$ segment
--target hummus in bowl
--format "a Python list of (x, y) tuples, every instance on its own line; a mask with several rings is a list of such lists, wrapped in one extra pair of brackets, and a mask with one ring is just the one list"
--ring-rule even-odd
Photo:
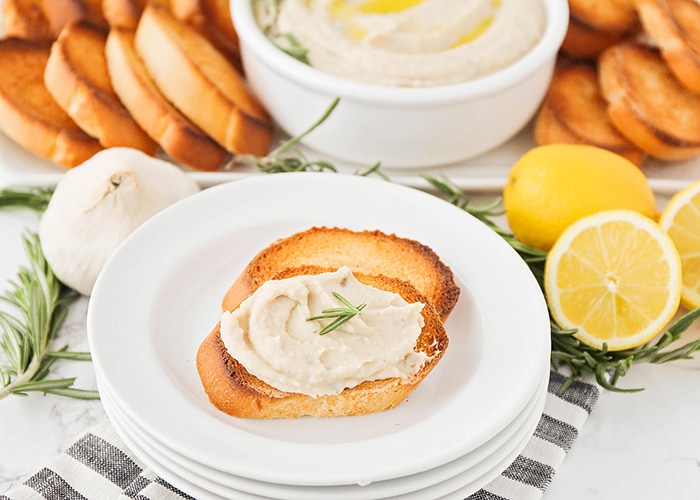
[[(368, 168), (379, 161), (388, 175), (409, 175), (405, 171), (453, 164), (483, 154), (509, 140), (532, 119), (547, 91), (558, 51), (568, 28), (569, 12), (567, 0), (279, 0), (238, 0), (231, 3), (232, 17), (237, 30), (248, 84), (282, 130), (292, 137), (306, 132), (326, 112), (337, 97), (340, 101), (322, 125), (303, 137), (302, 144), (324, 156), (320, 159), (339, 160), (349, 166)], [(338, 56), (352, 54), (353, 59), (342, 75), (316, 67), (322, 58), (305, 37), (326, 37), (333, 42), (318, 42), (322, 52), (336, 51)], [(431, 46), (428, 25), (441, 32), (443, 11), (456, 13), (445, 16), (447, 21), (464, 13), (470, 22), (453, 33), (448, 43), (444, 35), (437, 37), (450, 48), (425, 52)], [(305, 27), (284, 24), (286, 2), (307, 9), (319, 4), (319, 20), (298, 10)], [(391, 36), (368, 35), (372, 18), (377, 24), (398, 25)], [(418, 16), (422, 30), (402, 16), (423, 6), (433, 6)], [(382, 10), (385, 6), (389, 13), (357, 14), (359, 8)], [(382, 54), (382, 62), (374, 64), (368, 54)], [(528, 25), (522, 36), (514, 34), (522, 23)], [(415, 5), (396, 11), (397, 5)], [(375, 45), (369, 47), (369, 41), (357, 42), (368, 37)], [(347, 44), (342, 50), (332, 44)], [(509, 44), (510, 50), (497, 48)]]
[(262, 29), (281, 47), (302, 49), (306, 62), (323, 72), (372, 84), (407, 87), (437, 86), (464, 82), (490, 74), (511, 64), (530, 51), (543, 35), (546, 23), (546, 13), (542, 0), (285, 0), (277, 2), (266, 0), (256, 2), (256, 18)]

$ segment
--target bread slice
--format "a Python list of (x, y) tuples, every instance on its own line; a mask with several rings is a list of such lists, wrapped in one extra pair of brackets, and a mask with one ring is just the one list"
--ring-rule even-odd
[(102, 11), (102, 0), (44, 0), (43, 3), (44, 10), (54, 36), (58, 36), (65, 26), (74, 21), (79, 20), (85, 20), (103, 28), (108, 27)]
[(10, 138), (33, 153), (66, 167), (73, 167), (83, 162), (102, 149), (98, 141), (84, 133), (58, 105), (45, 87), (43, 77), (45, 67), (49, 57), (50, 45), (25, 39), (11, 37), (0, 40), (0, 130)]
[(282, 270), (307, 265), (312, 265), (328, 268), (349, 267), (354, 271), (370, 274), (380, 274), (408, 281), (433, 304), (443, 320), (447, 318), (458, 301), (460, 290), (455, 281), (451, 270), (431, 248), (417, 241), (378, 231), (353, 231), (345, 228), (329, 227), (314, 227), (278, 240), (258, 253), (246, 267), (227, 292), (222, 302), (222, 310), (233, 310), (248, 296), (264, 282), (270, 279)]
[(141, 17), (136, 33), (136, 49), (156, 84), (166, 98), (186, 116), (227, 150), (235, 154), (249, 154), (260, 156), (267, 154), (272, 138), (272, 126), (269, 116), (248, 89), (242, 77), (221, 53), (216, 50), (211, 43), (192, 28), (175, 18), (165, 4), (157, 1), (148, 4)]
[[(668, 67), (680, 82), (693, 92), (700, 94), (700, 51), (697, 51), (680, 27), (669, 6), (668, 0), (638, 0), (637, 7), (642, 24), (647, 34), (653, 39)], [(691, 16), (694, 9), (684, 9), (680, 16)], [(696, 12), (696, 20), (700, 22), (700, 5), (694, 4)], [(694, 28), (700, 32), (700, 23)]]
[(143, 10), (148, 2), (148, 0), (102, 0), (102, 11), (107, 24), (111, 27), (117, 27), (135, 30), (137, 26)]
[(630, 41), (619, 44), (606, 50), (599, 59), (599, 79), (602, 93), (608, 104), (608, 115), (618, 130), (649, 154), (663, 160), (681, 160), (691, 158), (700, 154), (700, 97), (681, 85), (671, 72), (657, 51)]
[(636, 0), (609, 0), (602, 2), (599, 0), (569, 0), (570, 16), (587, 25), (601, 31), (610, 32), (628, 32), (634, 29), (637, 24), (637, 17), (635, 7)]
[(87, 21), (79, 20), (67, 25), (52, 46), (50, 55), (45, 71), (45, 85), (56, 101), (86, 133), (98, 139), (103, 147), (131, 147), (153, 155), (158, 145), (139, 127), (113, 90), (106, 62), (105, 49), (107, 33)]
[(621, 155), (638, 165), (642, 163), (645, 153), (618, 131), (609, 120), (607, 113), (607, 105), (600, 92), (596, 67), (592, 64), (560, 58), (555, 68), (548, 92), (535, 120), (534, 131), (535, 140), (541, 145), (557, 143), (586, 144), (604, 148)]
[(226, 56), (239, 72), (243, 74), (243, 68), (241, 58), (238, 35), (232, 21), (229, 0), (170, 0), (170, 6), (175, 17), (190, 25), (213, 44), (222, 54)]
[(222, 165), (228, 154), (200, 129), (179, 113), (162, 95), (151, 79), (146, 69), (134, 48), (134, 32), (119, 27), (115, 27), (110, 30), (105, 47), (107, 62), (112, 85), (119, 98), (134, 119), (162, 148), (170, 157), (186, 165), (199, 170), (214, 170)]
[(700, 4), (695, 0), (665, 0), (666, 5), (679, 29), (695, 53), (700, 53)]
[(572, 57), (581, 58), (595, 58), (605, 49), (632, 35), (639, 27), (634, 2), (637, 0), (608, 0), (604, 2), (597, 0), (569, 0), (570, 19), (567, 33), (561, 47), (564, 52)]
[(51, 41), (55, 38), (52, 32), (47, 18), (44, 11), (43, 0), (4, 0), (2, 4), (2, 35), (5, 37), (15, 37), (47, 42)]
[(561, 46), (562, 52), (570, 57), (582, 59), (596, 59), (602, 51), (615, 44), (625, 39), (628, 35), (626, 31), (606, 31), (590, 26), (581, 20), (571, 15), (566, 34)]
[[(353, 273), (360, 282), (383, 290), (398, 293), (409, 303), (421, 302), (425, 304), (421, 313), (425, 322), (414, 351), (427, 353), (428, 359), (416, 374), (405, 379), (397, 377), (372, 381), (366, 381), (354, 387), (345, 389), (337, 395), (323, 395), (315, 397), (299, 393), (287, 392), (274, 388), (248, 372), (242, 364), (235, 359), (235, 353), (229, 353), (222, 341), (218, 324), (200, 345), (196, 358), (197, 369), (206, 394), (213, 405), (229, 415), (248, 418), (295, 418), (307, 415), (322, 417), (361, 415), (385, 410), (397, 406), (419, 385), (438, 363), (448, 346), (447, 334), (436, 310), (414, 287), (405, 281), (380, 275)], [(337, 270), (310, 266), (298, 268), (285, 270), (277, 275), (277, 279)]]

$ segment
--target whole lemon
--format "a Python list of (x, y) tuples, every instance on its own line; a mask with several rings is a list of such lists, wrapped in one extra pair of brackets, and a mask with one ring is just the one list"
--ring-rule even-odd
[(634, 164), (618, 154), (594, 146), (566, 144), (552, 144), (533, 148), (527, 152), (513, 165), (504, 188), (503, 197), (506, 219), (515, 237), (523, 243), (542, 250), (548, 251), (564, 230), (574, 222), (585, 216), (605, 210), (626, 209), (637, 211), (656, 221), (659, 215), (653, 192), (644, 173)]

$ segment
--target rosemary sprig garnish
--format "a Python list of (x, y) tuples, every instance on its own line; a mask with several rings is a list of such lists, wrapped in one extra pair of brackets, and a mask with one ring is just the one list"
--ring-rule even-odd
[[(339, 172), (331, 162), (320, 160), (307, 160), (305, 156), (297, 147), (299, 142), (324, 122), (331, 115), (341, 99), (335, 98), (320, 118), (302, 133), (283, 142), (264, 157), (249, 155), (234, 156), (225, 169), (229, 170), (242, 165), (253, 165), (262, 173), (304, 172), (313, 171), (311, 172), (329, 171), (335, 173)], [(358, 171), (355, 175), (366, 176), (375, 174), (388, 181), (387, 176), (380, 171), (380, 163), (378, 162), (364, 171)]]
[[(700, 308), (687, 313), (671, 326), (656, 340), (634, 349), (612, 352), (604, 345), (601, 351), (583, 344), (574, 337), (576, 330), (565, 330), (550, 317), (551, 345), (552, 343), (550, 363), (554, 370), (564, 367), (568, 368), (569, 376), (559, 391), (563, 393), (571, 383), (587, 375), (592, 375), (600, 386), (612, 391), (623, 392), (635, 392), (643, 389), (625, 389), (617, 386), (619, 379), (627, 373), (634, 364), (644, 362), (657, 364), (686, 359), (692, 359), (694, 353), (700, 351), (700, 339), (685, 344), (675, 348), (670, 348), (700, 315)], [(471, 214), (491, 228), (513, 247), (524, 260), (536, 278), (544, 295), (543, 276), (547, 253), (523, 244), (512, 235), (495, 224), (490, 217), (502, 215), (503, 211), (497, 209), (501, 203), (500, 198), (483, 205), (470, 205), (466, 193), (447, 179), (427, 177), (425, 178), (447, 201)]]
[(317, 315), (307, 318), (307, 321), (313, 321), (323, 319), (335, 318), (335, 320), (322, 329), (319, 333), (319, 335), (324, 335), (336, 329), (354, 317), (360, 314), (365, 308), (367, 304), (363, 303), (357, 306), (352, 305), (348, 300), (335, 291), (331, 293), (346, 307), (323, 309), (320, 315)]
[(299, 42), (295, 36), (289, 33), (281, 33), (275, 37), (275, 43), (277, 47), (287, 54), (305, 64), (310, 65), (310, 62), (308, 58), (308, 50)]
[(50, 368), (57, 359), (90, 360), (89, 352), (69, 352), (65, 346), (54, 352), (50, 347), (59, 328), (65, 318), (69, 305), (78, 297), (78, 293), (66, 287), (55, 277), (42, 252), (38, 235), (32, 234), (23, 238), (25, 251), (29, 259), (29, 267), (20, 266), (16, 281), (10, 281), (11, 288), (0, 297), (17, 310), (18, 315), (0, 311), (0, 346), (7, 359), (7, 366), (0, 366), (0, 399), (12, 394), (25, 396), (29, 392), (39, 392), (85, 399), (95, 399), (99, 397), (97, 391), (77, 389), (72, 386), (76, 378), (63, 378), (46, 380)]

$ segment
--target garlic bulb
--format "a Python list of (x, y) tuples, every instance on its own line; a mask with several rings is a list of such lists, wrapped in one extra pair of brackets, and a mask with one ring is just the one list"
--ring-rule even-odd
[(90, 295), (97, 277), (107, 260), (127, 236), (142, 223), (164, 208), (183, 198), (199, 191), (199, 186), (179, 168), (165, 161), (147, 155), (137, 150), (128, 148), (112, 148), (101, 151), (80, 165), (66, 172), (58, 184), (39, 225), (39, 233), (42, 249), (49, 264), (60, 281), (84, 295)]

